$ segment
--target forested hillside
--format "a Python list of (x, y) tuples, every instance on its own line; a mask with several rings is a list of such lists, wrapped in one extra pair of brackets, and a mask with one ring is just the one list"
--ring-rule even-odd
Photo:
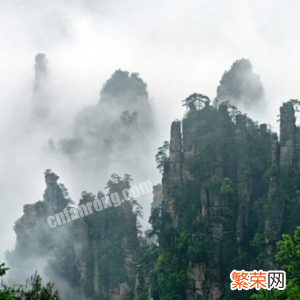
[[(192, 94), (185, 102), (190, 108), (182, 122), (176, 121), (172, 122), (170, 143), (165, 142), (157, 156), (158, 166), (163, 165), (163, 201), (161, 209), (155, 209), (152, 213), (151, 221), (154, 233), (158, 236), (158, 246), (157, 255), (152, 265), (145, 274), (153, 270), (154, 299), (248, 299), (256, 290), (242, 291), (230, 291), (230, 275), (231, 270), (279, 270), (282, 266), (274, 259), (277, 252), (276, 244), (281, 238), (281, 234), (291, 234), (299, 224), (300, 202), (299, 194), (300, 188), (299, 152), (300, 148), (300, 128), (295, 125), (295, 110), (300, 102), (293, 100), (284, 103), (280, 109), (280, 139), (264, 124), (259, 125), (232, 106), (224, 103), (216, 107), (211, 106), (208, 98), (200, 94)], [(279, 299), (297, 299), (284, 297)]]
[[(264, 91), (258, 77), (252, 73), (252, 64), (246, 60), (239, 60), (222, 76), (215, 101), (202, 94), (193, 93), (182, 102), (187, 110), (181, 121), (176, 120), (171, 124), (170, 137), (158, 150), (156, 157), (157, 169), (161, 172), (162, 182), (154, 186), (150, 220), (151, 228), (144, 232), (140, 223), (143, 214), (141, 205), (133, 197), (123, 203), (72, 221), (52, 229), (47, 222), (47, 217), (61, 212), (65, 209), (70, 212), (79, 205), (85, 204), (112, 193), (119, 193), (131, 187), (132, 177), (125, 173), (123, 178), (116, 174), (112, 174), (106, 185), (106, 192), (101, 191), (101, 182), (97, 195), (84, 191), (78, 201), (71, 198), (66, 187), (59, 182), (59, 176), (49, 169), (44, 174), (46, 188), (42, 200), (32, 204), (24, 205), (23, 214), (16, 222), (14, 228), (17, 238), (15, 249), (6, 254), (10, 277), (17, 279), (35, 271), (30, 268), (39, 264), (45, 272), (44, 276), (54, 283), (63, 299), (86, 300), (207, 300), (256, 299), (298, 299), (300, 284), (297, 276), (299, 263), (299, 229), (293, 234), (300, 221), (300, 127), (296, 126), (296, 116), (299, 100), (290, 100), (282, 104), (279, 115), (280, 129), (279, 135), (271, 130), (267, 124), (259, 124), (237, 109), (233, 104), (244, 103), (255, 106), (263, 99)], [(147, 85), (138, 74), (117, 70), (103, 86), (99, 103), (94, 106), (83, 109), (74, 120), (73, 136), (49, 143), (51, 154), (67, 156), (83, 173), (90, 168), (99, 172), (110, 164), (111, 160), (121, 156), (128, 164), (128, 174), (133, 160), (138, 165), (142, 159), (151, 159), (155, 164), (155, 157), (148, 157), (147, 148), (155, 131), (148, 99)], [(286, 291), (259, 293), (254, 289), (246, 291), (231, 291), (230, 286), (230, 274), (232, 270), (277, 270), (283, 268), (287, 271), (288, 287)], [(39, 54), (36, 58), (36, 84), (33, 96), (41, 95), (46, 77), (46, 57)], [(52, 289), (47, 297), (34, 299), (59, 299)], [(15, 292), (6, 287), (3, 291), (3, 297)], [(287, 234), (284, 241), (276, 245), (282, 238), (282, 234)], [(41, 288), (38, 275), (33, 278)]]

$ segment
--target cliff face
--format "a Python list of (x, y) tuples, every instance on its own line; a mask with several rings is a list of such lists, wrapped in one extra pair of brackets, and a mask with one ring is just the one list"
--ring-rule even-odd
[[(152, 112), (149, 103), (147, 88), (147, 84), (141, 79), (137, 73), (129, 73), (118, 69), (104, 84), (100, 94), (100, 101), (95, 105), (83, 109), (75, 118), (72, 137), (59, 140), (57, 144), (52, 147), (67, 155), (83, 168), (89, 171), (100, 167), (107, 168), (110, 164), (123, 163), (123, 161), (129, 161), (128, 165), (132, 164), (135, 160), (145, 157), (145, 153), (149, 152), (149, 144), (153, 128)], [(133, 159), (131, 146), (135, 143), (135, 155)], [(119, 157), (123, 157), (123, 160), (119, 162)]]
[[(228, 289), (230, 272), (234, 269), (277, 269), (273, 258), (276, 252), (276, 242), (280, 240), (282, 234), (291, 232), (299, 222), (298, 216), (300, 211), (298, 191), (299, 185), (299, 129), (295, 124), (295, 112), (293, 102), (284, 103), (280, 110), (280, 141), (277, 140), (277, 135), (268, 129), (266, 124), (258, 125), (228, 105), (222, 103), (218, 109), (207, 104), (199, 109), (191, 109), (182, 122), (176, 121), (172, 123), (169, 156), (166, 160), (163, 176), (163, 203), (161, 223), (157, 229), (162, 256), (165, 260), (168, 255), (176, 255), (180, 260), (180, 268), (186, 272), (181, 299), (201, 299), (206, 300), (235, 299), (236, 295)], [(165, 245), (166, 235), (170, 235), (169, 226), (175, 229), (173, 246)], [(170, 293), (158, 284), (158, 290), (161, 295)], [(173, 269), (174, 275), (179, 272)], [(188, 258), (184, 264), (184, 256)], [(158, 278), (163, 275), (158, 272)]]
[(14, 229), (16, 234), (16, 245), (14, 250), (7, 253), (7, 259), (11, 269), (10, 276), (15, 281), (22, 281), (30, 276), (35, 272), (36, 268), (43, 268), (45, 265), (48, 257), (55, 247), (56, 244), (60, 243), (63, 238), (64, 234), (62, 230), (55, 231), (51, 230), (47, 222), (47, 217), (53, 215), (72, 203), (63, 184), (56, 183), (59, 177), (54, 173), (49, 170), (46, 170), (45, 175), (46, 189), (43, 196), (43, 200), (32, 204), (26, 204), (23, 208), (23, 214), (15, 223)]
[(140, 77), (138, 73), (131, 73), (120, 70), (116, 70), (110, 79), (104, 84), (100, 94), (100, 100), (98, 104), (99, 109), (106, 111), (110, 114), (113, 110), (116, 115), (121, 116), (122, 114), (122, 122), (128, 123), (132, 122), (135, 123), (137, 121), (142, 131), (149, 131), (153, 125), (152, 122), (152, 114), (148, 96), (147, 85)]
[[(8, 262), (12, 270), (11, 274), (12, 278), (16, 278), (21, 269), (25, 278), (32, 271), (27, 269), (28, 265), (40, 268), (42, 267), (35, 262), (44, 261), (46, 275), (62, 289), (62, 293), (65, 299), (105, 299), (118, 300), (125, 299), (130, 292), (130, 284), (133, 279), (137, 260), (136, 254), (139, 247), (138, 237), (139, 233), (139, 224), (137, 218), (141, 208), (134, 199), (127, 201), (116, 207), (109, 207), (103, 210), (78, 219), (55, 228), (50, 228), (46, 217), (61, 213), (66, 206), (71, 215), (70, 207), (73, 203), (68, 197), (67, 191), (63, 185), (57, 182), (59, 177), (48, 169), (45, 174), (46, 189), (43, 200), (31, 205), (24, 205), (24, 215), (16, 222), (15, 229), (17, 237), (16, 249), (7, 255)], [(107, 184), (109, 194), (118, 192), (121, 196), (123, 190), (130, 187), (130, 178), (128, 174), (122, 179), (114, 174)], [(78, 205), (83, 205), (97, 198), (92, 194), (83, 192)], [(103, 192), (98, 192), (98, 199), (104, 196)]]
[[(106, 297), (113, 300), (125, 299), (129, 292), (130, 288), (129, 284), (133, 278), (136, 262), (136, 254), (139, 244), (137, 236), (138, 232), (136, 215), (132, 211), (132, 203), (126, 202), (119, 206), (103, 211), (80, 220), (74, 225), (76, 226), (74, 235), (78, 237), (74, 243), (74, 247), (80, 286), (84, 295), (91, 296)], [(117, 192), (121, 194), (122, 190), (129, 187), (129, 181), (119, 180), (109, 182), (109, 193), (113, 193)], [(95, 200), (94, 195), (83, 193), (80, 205)], [(97, 199), (105, 195), (100, 192)]]
[(254, 106), (258, 104), (261, 106), (264, 98), (264, 91), (263, 86), (258, 75), (255, 74), (252, 69), (252, 65), (250, 61), (246, 59), (241, 59), (234, 62), (231, 67), (229, 71), (225, 71), (220, 81), (220, 83), (217, 89), (217, 96), (215, 100), (218, 104), (224, 101), (228, 101), (235, 105), (244, 104), (247, 108)]
[(40, 53), (36, 55), (35, 60), (35, 66), (34, 64), (35, 72), (35, 83), (34, 90), (36, 91), (42, 88), (45, 83), (47, 79), (47, 67), (48, 61), (45, 55), (45, 54)]
[(34, 66), (35, 72), (35, 79), (32, 98), (33, 98), (33, 108), (32, 117), (34, 121), (39, 121), (39, 124), (43, 119), (47, 119), (49, 117), (51, 102), (49, 91), (47, 86), (48, 82), (48, 66), (47, 68), (48, 61), (45, 54), (40, 53), (35, 56), (35, 62)]
[[(48, 169), (45, 173), (46, 189), (42, 201), (24, 206), (23, 215), (15, 224), (17, 239), (16, 249), (7, 255), (12, 277), (21, 276), (20, 282), (34, 272), (30, 268), (42, 264), (49, 279), (57, 284), (63, 283), (62, 288), (68, 287), (63, 298), (78, 300), (90, 299), (97, 300), (158, 300), (162, 299), (183, 300), (225, 300), (240, 299), (243, 292), (231, 291), (229, 274), (233, 270), (272, 270), (280, 268), (275, 262), (276, 244), (283, 233), (290, 233), (299, 223), (300, 201), (300, 128), (295, 125), (295, 107), (300, 103), (292, 99), (280, 107), (280, 138), (264, 124), (259, 125), (240, 112), (226, 100), (250, 106), (263, 98), (263, 89), (259, 79), (253, 72), (249, 61), (243, 60), (235, 62), (230, 71), (224, 74), (217, 91), (216, 105), (212, 106), (208, 97), (201, 94), (193, 94), (184, 101), (189, 110), (182, 121), (174, 121), (171, 126), (171, 139), (160, 148), (157, 156), (158, 168), (163, 171), (162, 185), (155, 185), (150, 222), (152, 226), (142, 239), (138, 218), (141, 214), (141, 207), (133, 199), (116, 207), (111, 207), (67, 223), (60, 227), (50, 228), (47, 223), (47, 217), (71, 209), (72, 202), (65, 187), (57, 182), (59, 177)], [(103, 86), (99, 103), (83, 110), (75, 119), (73, 137), (60, 140), (56, 145), (51, 139), (48, 148), (53, 152), (63, 152), (71, 158), (81, 172), (99, 171), (110, 166), (139, 166), (139, 160), (147, 158), (153, 125), (146, 83), (136, 74), (117, 70)], [(36, 77), (34, 96), (39, 113), (47, 115), (47, 88), (47, 59), (42, 53), (36, 56)], [(131, 176), (127, 175), (122, 179), (114, 173), (107, 184), (108, 194), (119, 192), (130, 186)], [(84, 205), (96, 199), (95, 195), (84, 191), (78, 205)], [(99, 191), (98, 200), (105, 195)]]

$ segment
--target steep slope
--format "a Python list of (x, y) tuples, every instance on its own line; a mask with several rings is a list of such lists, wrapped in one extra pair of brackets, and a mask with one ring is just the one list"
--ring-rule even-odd
[[(24, 205), (24, 215), (16, 222), (15, 229), (17, 240), (15, 250), (7, 254), (8, 263), (11, 269), (11, 278), (15, 280), (26, 276), (33, 271), (30, 268), (39, 268), (41, 273), (44, 266), (46, 274), (60, 289), (64, 299), (108, 299), (119, 300), (124, 299), (130, 292), (130, 286), (134, 275), (137, 259), (136, 254), (139, 248), (140, 225), (137, 218), (141, 216), (141, 207), (133, 198), (115, 207), (111, 205), (107, 209), (84, 216), (77, 215), (77, 219), (68, 219), (63, 208), (67, 208), (70, 215), (74, 212), (66, 189), (56, 181), (60, 178), (48, 169), (45, 173), (46, 188), (43, 200), (31, 205)], [(122, 179), (114, 173), (107, 184), (108, 194), (117, 193), (122, 195), (121, 191), (130, 187), (131, 176), (127, 175)], [(47, 221), (48, 216), (53, 216), (62, 213), (61, 219), (63, 224), (51, 229)], [(92, 194), (83, 191), (79, 204), (81, 206), (97, 198)], [(98, 199), (104, 196), (103, 192), (98, 192)], [(64, 221), (66, 216), (68, 222)]]
[(246, 59), (241, 59), (234, 62), (231, 67), (229, 71), (225, 71), (220, 81), (220, 83), (217, 89), (217, 96), (215, 102), (220, 104), (221, 102), (228, 101), (232, 104), (237, 105), (239, 108), (241, 104), (248, 108), (253, 107), (259, 104), (261, 105), (264, 99), (264, 89), (259, 77), (259, 76), (254, 73), (252, 69), (252, 65), (250, 61)]
[[(154, 263), (153, 286), (154, 290), (153, 299), (194, 299), (210, 300), (227, 299), (249, 299), (253, 291), (231, 291), (229, 287), (230, 279), (229, 275), (232, 270), (275, 269), (280, 267), (275, 263), (276, 243), (283, 233), (291, 233), (299, 222), (300, 205), (299, 132), (300, 128), (295, 125), (295, 106), (299, 103), (294, 100), (284, 103), (280, 109), (280, 142), (276, 134), (270, 131), (265, 124), (259, 125), (224, 102), (218, 108), (211, 106), (208, 99), (200, 108), (192, 107), (182, 122), (176, 121), (172, 122), (169, 155), (164, 158), (163, 185), (163, 202), (161, 208), (154, 210), (151, 219), (154, 234), (158, 235), (159, 245)], [(154, 250), (147, 249), (148, 253)]]
[[(63, 153), (69, 157), (82, 168), (88, 170), (92, 170), (118, 163), (120, 157), (126, 165), (137, 163), (145, 157), (149, 151), (149, 144), (151, 140), (154, 127), (153, 128), (152, 112), (149, 103), (146, 83), (141, 79), (137, 73), (129, 73), (125, 71), (117, 70), (107, 82), (103, 86), (99, 103), (93, 106), (87, 107), (80, 112), (75, 118), (74, 123), (73, 137), (59, 140), (56, 146), (52, 143), (51, 148)], [(132, 147), (135, 152), (134, 161), (132, 154)]]

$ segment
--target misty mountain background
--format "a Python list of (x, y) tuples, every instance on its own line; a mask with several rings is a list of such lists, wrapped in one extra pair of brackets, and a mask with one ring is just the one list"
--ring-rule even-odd
[[(300, 6), (299, 2), (267, 1), (263, 3), (256, 1), (218, 1), (211, 3), (204, 1), (148, 1), (140, 2), (136, 0), (126, 1), (65, 1), (57, 0), (50, 3), (39, 1), (0, 1), (0, 39), (1, 43), (0, 68), (1, 109), (0, 114), (0, 136), (1, 144), (0, 159), (1, 173), (0, 184), (2, 208), (0, 230), (0, 259), (4, 262), (4, 252), (15, 245), (14, 223), (22, 214), (24, 204), (33, 203), (42, 198), (45, 186), (42, 174), (48, 167), (60, 175), (60, 179), (68, 188), (72, 200), (77, 203), (83, 190), (95, 193), (103, 187), (112, 173), (131, 174), (135, 183), (151, 180), (154, 184), (160, 182), (161, 177), (156, 169), (155, 156), (157, 149), (169, 136), (169, 125), (175, 118), (181, 118), (185, 110), (181, 105), (181, 101), (193, 92), (200, 92), (213, 98), (217, 95), (217, 87), (225, 70), (229, 71), (234, 61), (243, 58), (251, 59), (254, 74), (258, 74), (263, 85), (266, 105), (264, 109), (258, 109), (258, 103), (242, 107), (253, 119), (270, 123), (276, 131), (278, 126), (275, 117), (279, 106), (286, 97), (297, 98), (298, 90), (299, 71), (293, 67), (299, 63), (298, 47), (299, 42), (292, 33), (299, 31), (300, 22), (297, 16)], [(99, 104), (101, 88), (118, 69), (138, 74), (147, 85), (148, 100), (153, 118), (153, 131), (145, 133), (147, 142), (147, 154), (139, 156), (139, 161), (111, 157), (111, 163), (102, 165), (96, 170), (85, 171), (62, 153), (54, 155), (48, 151), (48, 142), (51, 138), (56, 145), (62, 139), (73, 139), (77, 121), (81, 114)], [(49, 103), (49, 119), (41, 121), (32, 118), (35, 79), (34, 74), (34, 58), (39, 52), (47, 56), (48, 79), (42, 97)], [(138, 198), (144, 209), (144, 230), (149, 227), (148, 222), (152, 195)], [(136, 148), (142, 147), (143, 142), (133, 143), (126, 157)]]

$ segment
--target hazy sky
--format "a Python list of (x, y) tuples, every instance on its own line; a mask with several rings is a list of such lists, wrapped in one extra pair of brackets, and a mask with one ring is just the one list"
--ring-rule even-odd
[[(276, 116), (282, 101), (299, 97), (300, 62), (299, 47), (300, 17), (300, 1), (275, 0), (228, 1), (188, 0), (183, 1), (169, 0), (112, 0), (108, 1), (82, 0), (56, 0), (48, 1), (26, 0), (12, 1), (0, 0), (0, 144), (0, 200), (1, 206), (0, 229), (0, 262), (3, 258), (3, 251), (14, 246), (15, 236), (12, 227), (15, 220), (22, 215), (22, 205), (41, 199), (45, 186), (42, 175), (45, 168), (45, 158), (38, 153), (50, 136), (56, 139), (67, 135), (72, 118), (83, 106), (98, 103), (101, 86), (117, 68), (140, 73), (141, 78), (148, 83), (148, 89), (160, 129), (157, 139), (157, 148), (169, 137), (170, 125), (173, 120), (182, 117), (184, 111), (180, 101), (195, 92), (206, 94), (212, 98), (216, 95), (216, 88), (223, 73), (236, 59), (245, 58), (250, 59), (265, 88), (268, 109), (254, 108), (250, 115), (262, 122), (271, 123), (277, 131)], [(65, 123), (64, 127), (54, 128), (49, 132), (40, 130), (32, 133), (26, 132), (27, 116), (30, 108), (34, 74), (34, 55), (44, 52), (49, 60), (49, 69), (52, 80), (58, 123)], [(77, 202), (80, 196), (71, 194), (74, 190), (66, 174), (59, 174), (70, 191), (71, 197)], [(159, 182), (160, 176), (156, 172), (152, 179)], [(149, 157), (152, 162), (155, 170), (155, 157)], [(56, 171), (55, 166), (48, 166)]]

